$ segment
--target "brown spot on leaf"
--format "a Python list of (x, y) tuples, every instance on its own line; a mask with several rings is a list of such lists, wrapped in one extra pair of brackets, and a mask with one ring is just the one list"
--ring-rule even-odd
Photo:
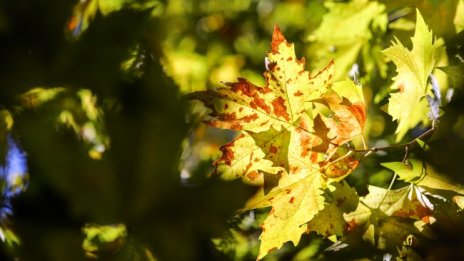
[(246, 96), (253, 97), (258, 91), (258, 87), (257, 87), (245, 79), (241, 78), (238, 78), (239, 81), (235, 83), (228, 83), (227, 85), (231, 86), (231, 89), (233, 92), (240, 93)]
[(220, 114), (219, 113), (218, 118), (223, 121), (227, 121), (236, 120), (236, 113), (234, 112), (230, 113), (226, 113)]
[(224, 164), (231, 166), (232, 162), (234, 159), (235, 158), (234, 153), (232, 149), (234, 142), (230, 142), (220, 147), (221, 153), (222, 151), (222, 155), (214, 164), (216, 165), (220, 163), (220, 162), (224, 162)]
[(269, 107), (264, 100), (264, 99), (258, 97), (254, 97), (253, 102), (254, 100), (254, 102), (258, 107), (262, 109), (267, 113), (269, 114), (270, 113), (270, 109)]
[(355, 159), (352, 157), (346, 157), (341, 160), (336, 162), (336, 163), (328, 161), (320, 162), (319, 165), (322, 170), (323, 174), (330, 178), (336, 178), (344, 176), (350, 174), (353, 170), (357, 168), (359, 161)]
[(345, 230), (347, 231), (345, 232), (351, 232), (355, 230), (358, 226), (358, 225), (355, 220), (356, 219), (352, 219), (352, 220), (347, 222), (347, 225)]
[(245, 172), (249, 172), (248, 171), (252, 166), (252, 162), (249, 162), (246, 167), (244, 172), (247, 173)]
[(288, 56), (287, 61), (292, 61), (293, 59), (293, 57), (289, 57)]
[(298, 91), (294, 93), (294, 96), (302, 96), (303, 94), (299, 89)]
[(249, 104), (251, 108), (256, 109), (257, 109), (257, 107), (256, 103), (252, 101), (253, 102), (249, 102), (251, 103)]
[(264, 232), (266, 229), (263, 223), (262, 225), (261, 223), (260, 227), (263, 233), (264, 233)]
[(224, 105), (224, 109), (228, 109), (229, 106), (226, 102)]
[(346, 201), (346, 197), (342, 197), (344, 198), (338, 198), (337, 201), (336, 205), (337, 207), (341, 207), (342, 204)]
[(251, 181), (254, 181), (259, 175), (260, 174), (256, 171), (252, 171), (248, 173), (247, 176)]
[(402, 83), (400, 84), (399, 84), (397, 88), (398, 88), (399, 92), (402, 93), (404, 92), (404, 84)]
[(289, 201), (289, 203), (293, 204), (295, 199), (296, 198), (292, 196)]
[(361, 128), (362, 129), (363, 129), (365, 121), (366, 121), (366, 112), (364, 104), (360, 103), (356, 103), (358, 104), (353, 104), (350, 106), (348, 108), (358, 122)]
[[(310, 79), (313, 79), (318, 77), (323, 73), (328, 70), (328, 69), (334, 65), (334, 61), (332, 60), (331, 60), (328, 65), (318, 72), (316, 75), (311, 77), (310, 75)], [(309, 83), (312, 84), (312, 82)]]
[(403, 210), (402, 209), (395, 211), (393, 214), (393, 216), (401, 217), (405, 218), (409, 218), (414, 216), (414, 211), (411, 209), (407, 210)]
[(257, 119), (258, 117), (258, 116), (255, 112), (254, 114), (246, 116), (240, 119), (246, 123), (248, 123)]
[(270, 147), (270, 152), (274, 154), (277, 153), (278, 150), (277, 147), (276, 147), (272, 145)]
[(287, 114), (287, 109), (285, 105), (285, 100), (281, 97), (276, 97), (272, 102), (272, 103), (274, 114), (287, 120), (288, 122), (290, 119), (290, 117), (288, 113)]
[(299, 171), (299, 167), (297, 166), (294, 166), (290, 167), (290, 174), (294, 174), (298, 172)]
[(283, 35), (278, 26), (279, 25), (275, 25), (274, 27), (274, 31), (272, 37), (271, 47), (272, 49), (272, 53), (278, 53), (278, 47), (281, 43), (286, 41)]
[(272, 91), (269, 87), (265, 87), (261, 89), (263, 91), (261, 92), (265, 94), (266, 93), (272, 92)]
[(274, 71), (274, 69), (277, 65), (277, 63), (275, 62), (271, 62), (268, 64), (268, 68), (270, 71)]

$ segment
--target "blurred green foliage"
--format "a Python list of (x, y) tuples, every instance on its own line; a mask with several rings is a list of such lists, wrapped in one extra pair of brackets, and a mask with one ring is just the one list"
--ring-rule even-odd
[[(464, 102), (462, 75), (464, 68), (463, 0), (354, 1), (290, 0), (209, 0), (201, 1), (179, 0), (164, 1), (158, 0), (20, 0), (0, 2), (0, 157), (3, 164), (8, 148), (7, 136), (11, 135), (26, 152), (30, 176), (27, 191), (13, 199), (13, 214), (0, 222), (1, 260), (85, 260), (91, 258), (107, 260), (252, 260), (257, 256), (259, 224), (266, 214), (258, 211), (233, 216), (255, 189), (238, 183), (206, 178), (211, 170), (210, 163), (217, 158), (219, 145), (233, 138), (234, 133), (217, 131), (201, 125), (199, 120), (204, 112), (186, 102), (183, 94), (206, 89), (243, 76), (259, 86), (264, 82), (261, 74), (265, 69), (265, 58), (274, 24), (278, 24), (290, 42), (295, 42), (298, 56), (304, 56), (312, 74), (331, 59), (335, 59), (337, 78), (356, 77), (362, 84), (369, 110), (365, 137), (369, 147), (393, 144), (395, 125), (384, 111), (394, 69), (380, 53), (396, 37), (403, 43), (412, 36), (417, 7), (435, 34), (444, 39), (449, 66), (443, 65), (455, 95), (444, 103), (444, 115), (429, 145), (433, 149), (417, 156), (423, 158), (439, 172), (463, 184), (460, 150), (464, 147)], [(363, 258), (381, 258), (384, 253), (358, 240), (361, 234), (348, 238), (349, 247), (336, 252), (323, 251), (333, 243), (312, 233), (304, 237), (295, 249), (288, 244), (266, 260), (301, 260)], [(439, 217), (446, 221), (434, 225), (435, 236), (411, 253), (439, 261), (463, 256), (464, 237), (460, 233), (464, 227), (464, 217), (451, 206), (441, 203), (445, 210)], [(367, 192), (367, 184), (387, 187), (391, 177), (378, 163), (401, 160), (401, 155), (379, 153), (364, 160), (361, 166), (347, 179), (362, 194)], [(445, 80), (440, 80), (443, 98), (447, 96)], [(383, 226), (396, 226), (403, 221), (389, 220)], [(407, 134), (405, 140), (417, 135), (420, 127)], [(408, 252), (412, 246), (405, 244), (399, 254)]]

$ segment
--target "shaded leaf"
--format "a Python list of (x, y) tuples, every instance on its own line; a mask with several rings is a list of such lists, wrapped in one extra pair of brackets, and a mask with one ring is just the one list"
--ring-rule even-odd
[(424, 166), (422, 161), (415, 159), (409, 159), (407, 163), (399, 162), (391, 162), (381, 163), (381, 165), (397, 173), (401, 180), (403, 180), (407, 182), (412, 182), (421, 178), (425, 173), (425, 166)]
[[(348, 76), (348, 72), (357, 59), (361, 52), (369, 52), (367, 46), (368, 42), (373, 36), (373, 31), (381, 31), (385, 32), (387, 23), (387, 18), (384, 5), (374, 1), (360, 0), (346, 2), (326, 2), (325, 4), (329, 11), (324, 17), (320, 26), (308, 39), (313, 42), (310, 51), (310, 56), (316, 62), (312, 66), (315, 68), (322, 68), (325, 63), (333, 59), (337, 62), (336, 67), (335, 79), (343, 79)], [(366, 60), (372, 59), (372, 55), (363, 62), (370, 63)]]
[(419, 233), (412, 222), (415, 220), (429, 220), (433, 207), (423, 193), (424, 190), (419, 187), (412, 185), (396, 190), (389, 190), (372, 186), (368, 186), (369, 194), (362, 198), (360, 203), (355, 211), (344, 215), (345, 220), (349, 223), (349, 231), (357, 229), (362, 229), (363, 239), (369, 242), (380, 249), (393, 249), (401, 244), (404, 238), (410, 234)]

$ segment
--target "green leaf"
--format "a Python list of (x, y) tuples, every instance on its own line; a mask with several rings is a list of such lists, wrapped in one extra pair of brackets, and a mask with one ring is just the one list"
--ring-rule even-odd
[(390, 95), (388, 107), (388, 112), (394, 119), (398, 121), (398, 126), (396, 130), (396, 141), (401, 140), (409, 129), (413, 128), (420, 123), (426, 123), (428, 120), (428, 104), (425, 97), (430, 91), (428, 84), (428, 78), (436, 66), (441, 54), (443, 46), (441, 41), (436, 41), (424, 21), (419, 11), (417, 11), (417, 17), (415, 34), (412, 38), (412, 50), (408, 50), (398, 39), (391, 46), (383, 51), (387, 58), (391, 59), (397, 68), (397, 74), (394, 78), (394, 82), (391, 87), (395, 92)]
[(98, 258), (100, 253), (110, 252), (114, 252), (121, 248), (124, 243), (127, 236), (127, 232), (125, 224), (108, 225), (104, 225), (86, 224), (82, 230), (85, 236), (82, 244), (82, 248), (85, 252), (86, 256), (92, 258)]
[(409, 31), (414, 29), (415, 27), (414, 21), (413, 23), (412, 21), (402, 18), (399, 19), (395, 21), (390, 23), (389, 23), (388, 27), (390, 28), (388, 29), (402, 30)]
[(129, 2), (126, 0), (98, 0), (98, 6), (101, 13), (106, 16), (107, 15), (113, 12), (120, 10), (126, 2)]
[[(327, 2), (325, 4), (329, 11), (323, 18), (322, 22), (318, 29), (307, 38), (312, 42), (309, 52), (311, 59), (316, 62), (311, 66), (314, 68), (321, 68), (332, 59), (336, 61), (336, 68), (334, 78), (337, 80), (346, 78), (349, 70), (356, 61), (362, 49), (371, 49), (367, 45), (369, 40), (373, 37), (373, 31), (378, 31), (385, 32), (387, 23), (387, 18), (384, 5), (374, 1), (360, 0), (356, 0), (347, 3)], [(367, 65), (368, 60), (372, 60), (372, 56), (366, 56), (364, 61)], [(363, 50), (364, 53), (368, 53), (368, 50)]]
[(452, 191), (462, 195), (464, 195), (464, 187), (458, 184), (456, 184), (445, 177), (437, 173), (436, 173), (428, 167), (427, 175), (420, 180), (416, 184), (423, 187), (435, 189)]
[(126, 0), (87, 0), (83, 1), (80, 1), (74, 6), (72, 15), (69, 20), (67, 25), (67, 29), (68, 33), (72, 34), (72, 37), (77, 37), (86, 31), (91, 22), (94, 18), (98, 10), (104, 17), (110, 14), (118, 11), (125, 7), (128, 7), (137, 10), (142, 10), (153, 9), (151, 14), (155, 16), (160, 14), (159, 10), (162, 4), (157, 0), (136, 1)]
[(401, 180), (403, 180), (407, 182), (413, 182), (419, 180), (425, 173), (425, 167), (422, 161), (415, 159), (409, 159), (408, 162), (402, 163), (404, 162), (393, 162), (381, 163), (381, 165), (397, 173)]
[(456, 11), (453, 23), (455, 27), (456, 33), (460, 33), (463, 29), (464, 31), (464, 0), (459, 0), (458, 5), (457, 3)]

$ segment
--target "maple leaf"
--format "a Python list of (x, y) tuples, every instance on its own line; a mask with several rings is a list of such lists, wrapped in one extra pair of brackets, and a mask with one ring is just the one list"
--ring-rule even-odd
[(342, 214), (351, 212), (355, 210), (358, 204), (358, 196), (356, 190), (345, 182), (342, 183), (334, 183), (330, 184), (334, 190), (326, 196), (326, 202), (327, 204), (323, 210), (321, 211), (309, 222), (307, 227), (308, 231), (314, 231), (327, 237), (334, 236), (342, 236), (347, 224)]
[(415, 33), (412, 39), (412, 51), (408, 50), (397, 38), (392, 46), (382, 51), (396, 65), (398, 74), (394, 77), (394, 82), (391, 88), (397, 91), (390, 95), (388, 107), (388, 112), (394, 119), (398, 121), (398, 126), (396, 130), (396, 141), (401, 140), (409, 129), (413, 128), (421, 122), (426, 123), (428, 120), (428, 105), (426, 97), (431, 91), (428, 83), (428, 79), (438, 62), (443, 50), (442, 41), (434, 40), (432, 32), (428, 28), (423, 19), (418, 9)]
[(213, 89), (189, 94), (190, 99), (200, 100), (211, 111), (204, 121), (214, 127), (237, 130), (242, 132), (235, 140), (221, 147), (222, 155), (215, 163), (216, 173), (227, 179), (241, 178), (243, 181), (261, 186), (259, 191), (247, 204), (243, 210), (271, 207), (270, 213), (262, 225), (261, 244), (258, 258), (262, 258), (273, 249), (279, 248), (288, 241), (298, 244), (302, 233), (307, 232), (307, 224), (327, 205), (322, 191), (327, 188), (327, 182), (341, 180), (357, 166), (357, 161), (347, 153), (340, 155), (340, 146), (362, 133), (366, 115), (365, 107), (361, 87), (348, 80), (332, 84), (333, 72), (333, 61), (321, 71), (312, 76), (305, 69), (305, 60), (296, 58), (293, 44), (287, 42), (277, 25), (272, 36), (271, 50), (267, 55), (267, 70), (264, 74), (266, 85), (262, 88), (240, 77), (237, 82)]
[(369, 194), (360, 199), (360, 203), (355, 211), (343, 215), (350, 227), (348, 230), (363, 229), (363, 234), (362, 238), (380, 249), (390, 248), (394, 248), (401, 244), (403, 239), (410, 234), (414, 234), (419, 232), (412, 222), (416, 221), (428, 223), (431, 219), (433, 207), (427, 197), (423, 194), (424, 190), (414, 184), (406, 187), (395, 190), (390, 190), (373, 186), (368, 186)]
[[(417, 159), (409, 159), (409, 162), (405, 163), (401, 162), (394, 162), (382, 163), (381, 165), (390, 169), (400, 176), (400, 179), (415, 185), (416, 188), (421, 192), (426, 192), (430, 196), (444, 200), (448, 200), (446, 194), (452, 194), (452, 200), (462, 209), (464, 205), (464, 189), (460, 184), (455, 184), (442, 175), (436, 173), (432, 167)], [(444, 196), (440, 195), (435, 192), (438, 191), (445, 191)], [(423, 201), (424, 205), (427, 202)], [(418, 198), (422, 198), (419, 195)]]

